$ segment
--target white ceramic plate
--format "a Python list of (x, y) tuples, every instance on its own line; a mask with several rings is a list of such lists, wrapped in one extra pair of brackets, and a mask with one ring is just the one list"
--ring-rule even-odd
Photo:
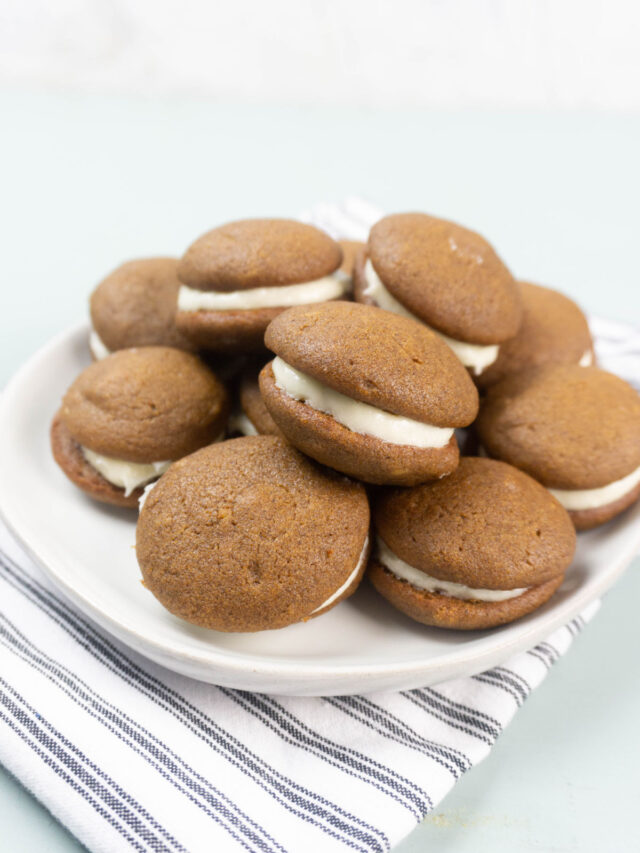
[(581, 535), (575, 560), (561, 589), (547, 605), (516, 623), (491, 631), (467, 633), (432, 629), (419, 625), (391, 608), (365, 583), (352, 598), (312, 622), (255, 634), (226, 634), (193, 627), (169, 614), (142, 586), (134, 552), (135, 514), (94, 503), (77, 490), (58, 469), (49, 453), (48, 426), (66, 388), (89, 360), (84, 326), (62, 334), (33, 356), (15, 377), (0, 399), (0, 511), (12, 529), (57, 585), (86, 614), (133, 649), (166, 667), (201, 680), (246, 689), (292, 695), (348, 694), (423, 686), (484, 670), (529, 647), (574, 616), (613, 583), (640, 548), (640, 503), (605, 527)]

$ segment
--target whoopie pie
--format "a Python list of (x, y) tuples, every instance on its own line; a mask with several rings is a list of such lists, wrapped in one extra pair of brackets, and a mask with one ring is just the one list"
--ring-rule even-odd
[(376, 535), (368, 575), (375, 588), (394, 606), (418, 622), (439, 627), (465, 630), (488, 628), (510, 622), (536, 609), (551, 597), (560, 584), (574, 554), (576, 537), (570, 518), (558, 501), (534, 479), (509, 465), (493, 460), (464, 456), (455, 472), (444, 479), (409, 489), (381, 489), (377, 496), (373, 512)]
[(509, 376), (490, 388), (475, 426), (482, 446), (489, 456), (503, 460), (525, 471), (549, 489), (568, 511), (578, 529), (588, 529), (609, 520), (631, 505), (640, 495), (640, 395), (624, 380), (599, 368), (574, 365), (549, 365)]
[(478, 376), (497, 359), (500, 345), (516, 335), (522, 318), (522, 298), (514, 278), (488, 242), (478, 234), (457, 224), (421, 213), (407, 213), (387, 216), (374, 225), (370, 233), (366, 250), (359, 254), (356, 262), (354, 293), (355, 299), (421, 322), (438, 334), (452, 349), (474, 376)]
[(51, 426), (51, 444), (55, 460), (73, 483), (97, 501), (136, 508), (145, 484), (161, 475), (173, 461), (223, 437), (228, 411), (227, 393), (215, 376), (195, 355), (174, 348), (162, 347), (144, 347), (118, 351), (86, 368), (71, 385)]
[(286, 307), (342, 298), (350, 289), (349, 277), (341, 272), (342, 251), (337, 242), (324, 232), (310, 225), (287, 219), (253, 219), (227, 223), (204, 234), (187, 249), (178, 266), (178, 276), (182, 285), (178, 293), (176, 321), (178, 328), (196, 344), (207, 349), (240, 352), (260, 351), (264, 349), (263, 336), (268, 323)]
[(308, 459), (282, 439), (269, 435), (233, 439), (205, 448), (173, 464), (166, 474), (147, 492), (138, 521), (136, 537), (136, 553), (146, 588), (173, 614), (197, 626), (228, 632), (249, 632), (279, 628), (323, 614), (355, 591), (362, 577), (369, 553), (369, 504), (364, 487)]
[(264, 342), (277, 356), (260, 371), (260, 390), (269, 413), (286, 438), (296, 447), (326, 465), (370, 483), (410, 485), (446, 475), (456, 468), (459, 453), (453, 430), (473, 422), (478, 409), (478, 394), (466, 370), (443, 341), (420, 323), (371, 306), (345, 302), (331, 302), (320, 305), (292, 308), (280, 315), (268, 327)]

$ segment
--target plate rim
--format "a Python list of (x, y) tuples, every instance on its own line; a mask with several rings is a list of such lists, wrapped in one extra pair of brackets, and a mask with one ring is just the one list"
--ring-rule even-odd
[[(640, 523), (635, 537), (630, 537), (625, 549), (617, 555), (614, 566), (590, 580), (583, 590), (579, 588), (556, 610), (547, 612), (540, 620), (509, 634), (499, 641), (500, 633), (492, 633), (426, 660), (418, 658), (402, 661), (393, 660), (376, 663), (323, 663), (316, 661), (304, 662), (251, 657), (247, 652), (232, 652), (213, 646), (206, 651), (179, 649), (139, 632), (128, 621), (122, 620), (78, 589), (60, 572), (43, 544), (32, 540), (31, 532), (24, 529), (19, 515), (13, 512), (9, 492), (1, 475), (5, 464), (6, 444), (2, 440), (13, 399), (33, 372), (41, 368), (50, 353), (87, 335), (89, 326), (83, 321), (59, 333), (34, 352), (12, 377), (0, 395), (0, 514), (12, 534), (52, 582), (88, 617), (133, 650), (168, 668), (185, 673), (185, 668), (171, 664), (187, 663), (211, 669), (211, 680), (188, 671), (191, 677), (214, 684), (216, 675), (241, 675), (250, 679), (279, 677), (310, 682), (357, 680), (354, 691), (361, 692), (376, 681), (388, 677), (405, 683), (437, 683), (438, 671), (447, 670), (441, 680), (475, 674), (532, 646), (578, 615), (618, 580), (640, 549)], [(518, 621), (494, 629), (502, 633), (516, 625)], [(310, 690), (305, 688), (299, 695), (310, 695)], [(336, 695), (325, 691), (322, 695)], [(253, 685), (250, 689), (261, 691)]]

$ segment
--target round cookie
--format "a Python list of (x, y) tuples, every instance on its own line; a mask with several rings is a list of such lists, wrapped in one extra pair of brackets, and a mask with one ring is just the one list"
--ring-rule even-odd
[(178, 265), (178, 276), (182, 284), (178, 295), (176, 321), (178, 328), (199, 347), (235, 352), (264, 351), (263, 336), (268, 323), (288, 306), (318, 302), (343, 297), (350, 288), (348, 279), (339, 271), (343, 256), (340, 246), (325, 233), (310, 225), (287, 219), (253, 219), (228, 223), (204, 234), (189, 247)]
[(177, 259), (165, 257), (132, 260), (120, 266), (99, 283), (90, 297), (90, 312), (91, 320), (90, 347), (94, 358), (100, 359), (114, 351), (134, 347), (159, 345), (174, 347), (190, 351), (196, 348), (175, 326), (176, 301), (180, 283), (176, 275)]
[(380, 490), (373, 512), (376, 542), (368, 571), (369, 580), (389, 602), (415, 620), (428, 625), (465, 630), (490, 628), (517, 619), (545, 603), (559, 586), (574, 554), (576, 535), (566, 510), (538, 482), (511, 466), (494, 460), (465, 457), (450, 477), (410, 489)]
[(213, 374), (195, 355), (169, 347), (145, 347), (119, 351), (89, 366), (78, 376), (65, 395), (51, 426), (51, 442), (54, 458), (71, 481), (96, 500), (123, 506), (136, 507), (144, 485), (164, 472), (173, 461), (220, 438), (224, 430), (228, 411), (227, 392)]
[(517, 334), (500, 346), (497, 359), (480, 374), (477, 381), (481, 388), (486, 388), (509, 375), (549, 363), (563, 363), (589, 366), (594, 363), (593, 343), (586, 318), (576, 303), (564, 295), (552, 289), (525, 282), (519, 282), (523, 303), (523, 319)]
[(516, 335), (522, 318), (522, 301), (519, 289), (511, 274), (486, 240), (476, 233), (453, 223), (420, 213), (388, 215), (371, 228), (366, 252), (358, 254), (354, 275), (354, 296), (357, 302), (374, 305), (421, 322), (439, 334), (474, 375), (480, 375), (497, 357), (500, 345)]
[(200, 626), (221, 631), (255, 631), (278, 628), (322, 614), (352, 593), (360, 583), (368, 555), (369, 507), (364, 487), (315, 464), (282, 440), (268, 435), (234, 439), (208, 447), (177, 462), (147, 494), (137, 525), (136, 550), (145, 585), (172, 614)]
[(640, 395), (620, 378), (598, 368), (573, 365), (547, 365), (508, 377), (490, 388), (475, 425), (481, 444), (489, 456), (501, 459), (525, 471), (551, 490), (568, 511), (578, 529), (588, 529), (612, 518), (636, 500), (640, 492)]
[(260, 371), (260, 389), (268, 412), (289, 441), (313, 458), (344, 473), (370, 483), (412, 485), (450, 473), (457, 465), (459, 454), (453, 430), (473, 422), (479, 404), (476, 390), (466, 371), (447, 346), (423, 325), (374, 307), (345, 302), (330, 302), (322, 305), (292, 308), (275, 319), (266, 331), (265, 342), (277, 357)]

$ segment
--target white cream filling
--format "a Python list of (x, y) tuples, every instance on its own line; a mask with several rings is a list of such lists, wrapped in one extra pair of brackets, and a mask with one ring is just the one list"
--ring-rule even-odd
[(369, 539), (368, 535), (367, 535), (357, 564), (355, 568), (341, 587), (335, 592), (321, 605), (311, 612), (312, 615), (325, 608), (331, 604), (343, 594), (355, 580), (362, 567), (367, 551)]
[(463, 600), (472, 600), (488, 602), (500, 602), (514, 598), (526, 592), (528, 588), (523, 588), (507, 590), (493, 590), (472, 588), (460, 583), (445, 581), (432, 577), (410, 565), (395, 555), (381, 538), (377, 536), (377, 557), (382, 565), (399, 578), (406, 581), (413, 586), (421, 590)]
[(89, 347), (95, 359), (99, 361), (107, 357), (111, 352), (106, 346), (98, 334), (92, 327), (89, 336)]
[(579, 366), (586, 367), (593, 365), (593, 353), (591, 350), (587, 350), (582, 356), (578, 362)]
[(245, 413), (241, 411), (232, 414), (229, 419), (228, 428), (229, 433), (235, 432), (239, 432), (246, 436), (253, 436), (258, 435), (258, 431)]
[(273, 307), (288, 307), (323, 302), (338, 298), (344, 295), (349, 288), (350, 282), (348, 277), (338, 270), (334, 274), (309, 282), (277, 287), (265, 287), (227, 292), (203, 291), (181, 285), (178, 296), (178, 310), (188, 312), (203, 310), (219, 311), (232, 310), (248, 310)]
[[(630, 474), (623, 478), (599, 488), (580, 490), (567, 490), (548, 488), (549, 492), (569, 511), (577, 511), (598, 508), (612, 503), (630, 492), (640, 481), (640, 467)], [(481, 457), (490, 458), (484, 447), (479, 445), (477, 455)]]
[(158, 480), (154, 480), (154, 481), (150, 483), (144, 488), (143, 493), (139, 499), (138, 504), (139, 512), (141, 512), (144, 505), (150, 493), (157, 484)]
[(387, 289), (376, 272), (370, 259), (365, 262), (364, 275), (366, 282), (363, 294), (373, 299), (380, 308), (400, 315), (421, 323), (440, 337), (454, 352), (463, 365), (471, 369), (474, 375), (478, 375), (498, 358), (499, 345), (478, 345), (456, 340), (431, 327), (402, 305)]
[(124, 488), (126, 498), (136, 489), (163, 474), (171, 466), (171, 461), (163, 461), (148, 463), (136, 463), (109, 457), (99, 454), (83, 446), (82, 453), (89, 464), (95, 469), (108, 481), (119, 488)]
[(623, 478), (598, 488), (583, 490), (570, 490), (548, 489), (566, 509), (576, 511), (598, 508), (613, 503), (633, 490), (640, 481), (640, 467)]
[(276, 356), (272, 363), (276, 385), (289, 396), (331, 416), (341, 424), (354, 432), (375, 437), (381, 440), (398, 445), (405, 445), (423, 448), (441, 448), (447, 444), (454, 432), (453, 428), (444, 428), (422, 423), (408, 418), (390, 413), (353, 399), (326, 386), (295, 368)]

